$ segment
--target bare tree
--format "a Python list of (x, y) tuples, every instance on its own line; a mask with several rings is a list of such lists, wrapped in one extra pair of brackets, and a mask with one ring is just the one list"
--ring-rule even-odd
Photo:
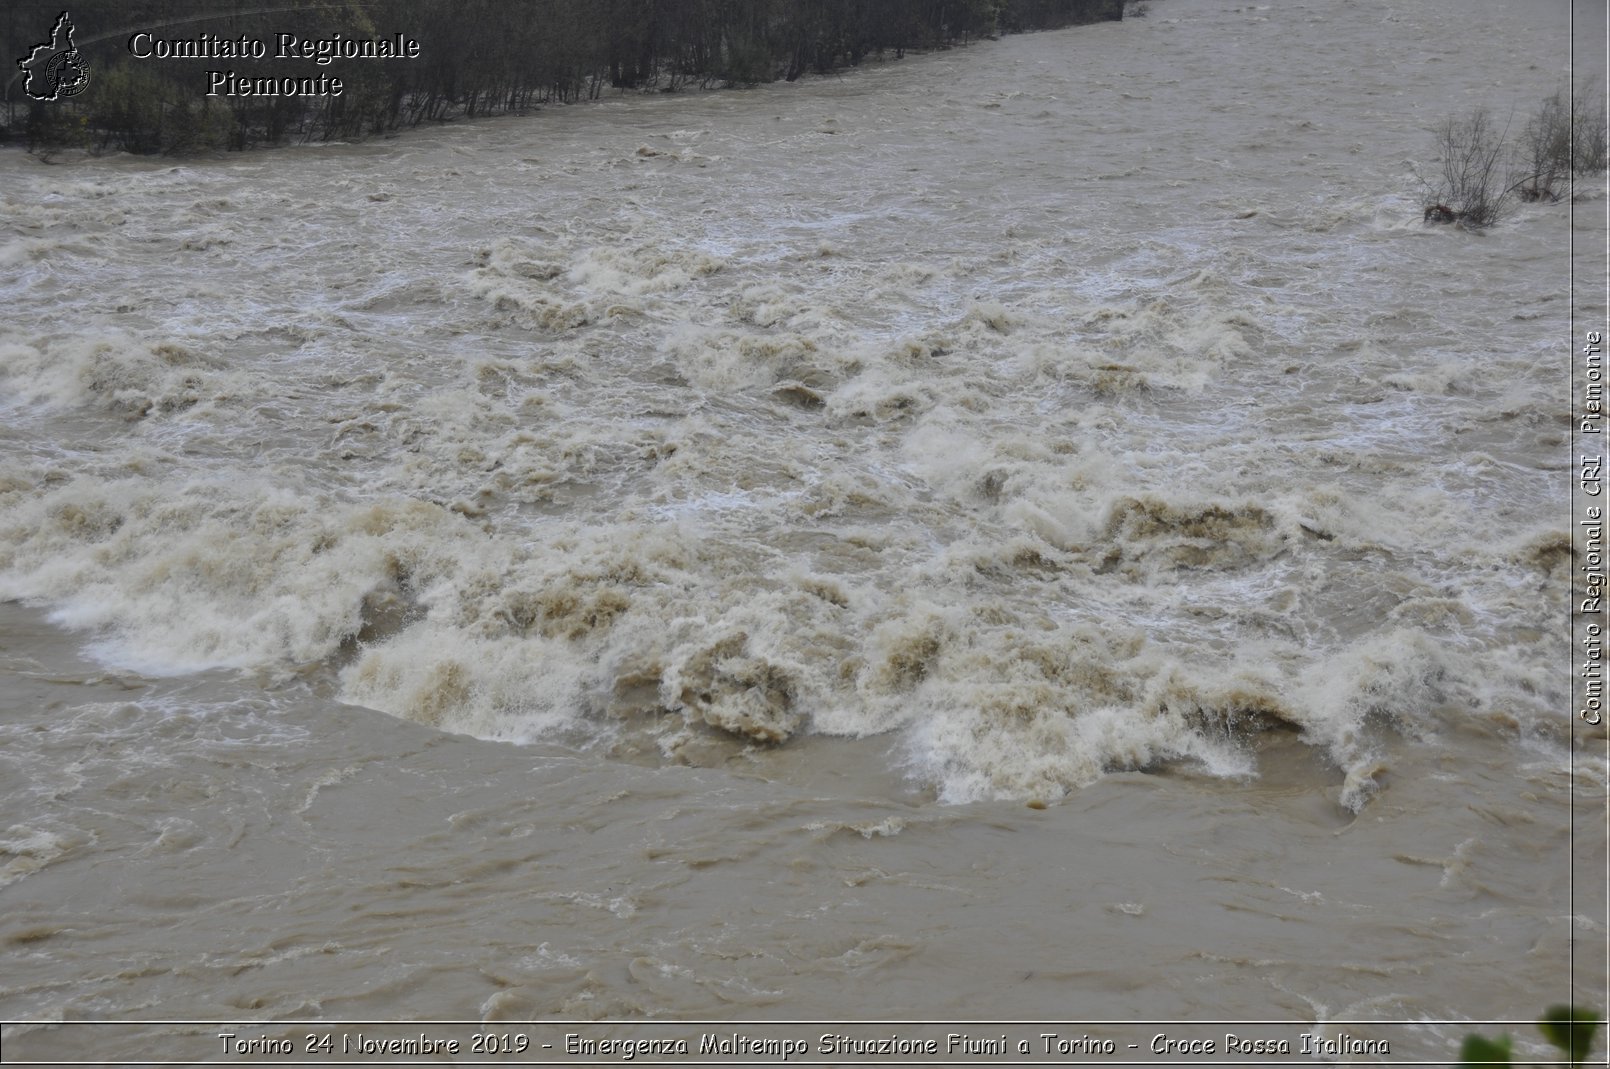
[(1436, 130), (1436, 141), (1442, 168), (1436, 182), (1422, 179), (1426, 195), (1425, 219), (1429, 222), (1459, 222), (1471, 228), (1485, 228), (1497, 221), (1514, 186), (1506, 178), (1505, 158), (1508, 123), (1500, 130), (1486, 108), (1478, 108), (1465, 118), (1449, 117)]
[(1433, 181), (1421, 176), (1426, 221), (1483, 228), (1497, 221), (1512, 196), (1527, 201), (1558, 201), (1567, 191), (1574, 175), (1603, 173), (1607, 164), (1606, 100), (1596, 83), (1587, 84), (1568, 97), (1563, 88), (1547, 97), (1526, 123), (1514, 145), (1508, 143), (1509, 121), (1500, 129), (1486, 109), (1478, 109), (1465, 118), (1449, 117), (1437, 128), (1435, 136), (1441, 171)]
[(1585, 85), (1573, 96), (1571, 112), (1572, 138), (1570, 164), (1573, 170), (1579, 173), (1595, 173), (1605, 171), (1607, 163), (1607, 111), (1605, 91), (1595, 81)]
[(1544, 100), (1539, 110), (1527, 123), (1522, 133), (1519, 155), (1520, 171), (1515, 180), (1514, 187), (1522, 198), (1529, 201), (1558, 200), (1561, 195), (1555, 186), (1563, 179), (1568, 178), (1572, 168), (1572, 134), (1571, 107), (1560, 90)]

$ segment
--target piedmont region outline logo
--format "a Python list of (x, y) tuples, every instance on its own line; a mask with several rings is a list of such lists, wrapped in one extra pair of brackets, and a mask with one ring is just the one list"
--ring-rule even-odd
[(51, 40), (34, 46), (28, 55), (18, 59), (18, 65), (26, 74), (24, 89), (28, 96), (40, 101), (55, 101), (76, 95), (86, 89), (89, 79), (88, 67), (72, 40), (73, 26), (68, 11), (62, 11), (51, 31)]

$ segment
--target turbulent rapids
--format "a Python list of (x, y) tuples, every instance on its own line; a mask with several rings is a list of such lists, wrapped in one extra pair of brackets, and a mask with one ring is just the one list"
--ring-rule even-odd
[[(1247, 731), (1296, 728), (1348, 770), (1350, 805), (1372, 787), (1372, 721), (1421, 729), (1494, 706), (1533, 721), (1548, 704), (1479, 662), (1516, 644), (1519, 579), (1544, 528), (1487, 543), (1474, 572), (1503, 617), (1448, 644), (1436, 626), (1465, 613), (1442, 592), (1450, 562), (1412, 547), (1472, 529), (1468, 500), (1430, 485), (1394, 500), (1395, 482), (1349, 477), (1384, 460), (1354, 446), (1307, 448), (1301, 426), (1259, 441), (1260, 417), (1209, 400), (1215, 378), (1266, 377), (1277, 412), (1313, 392), (1287, 389), (1313, 333), (1293, 296), (1247, 292), (1205, 265), (1158, 291), (1079, 265), (1057, 203), (1021, 209), (1001, 253), (897, 245), (879, 231), (915, 232), (937, 194), (899, 190), (877, 219), (828, 217), (837, 246), (762, 209), (723, 205), (702, 233), (682, 234), (652, 206), (673, 188), (721, 204), (720, 183), (684, 174), (713, 132), (682, 129), (590, 160), (583, 186), (623, 168), (624, 199), (593, 224), (505, 220), (513, 233), (474, 249), (426, 221), (430, 203), (384, 188), (317, 196), (369, 233), (353, 259), (270, 272), (303, 298), (270, 300), (246, 326), (240, 305), (193, 304), (189, 323), (153, 333), (113, 310), (92, 333), (14, 339), (3, 352), (16, 394), (46, 412), (82, 412), (130, 443), (113, 465), (26, 460), (9, 471), (8, 592), (58, 602), (64, 623), (96, 629), (105, 656), (150, 671), (339, 665), (343, 698), (443, 728), (514, 740), (561, 732), (690, 760), (713, 731), (770, 744), (807, 730), (848, 736), (902, 731), (913, 769), (951, 799), (1064, 792), (1112, 769), (1186, 758), (1226, 775), (1248, 774)], [(238, 218), (282, 219), (285, 193), (253, 184), (196, 207), (237, 222), (175, 241), (219, 292), (246, 287), (266, 249), (244, 248)], [(450, 264), (406, 279), (384, 265), (405, 254)], [(1412, 433), (1420, 406), (1385, 404), (1386, 426)], [(160, 188), (193, 178), (172, 169), (117, 177)], [(962, 210), (958, 230), (1000, 227), (983, 204)], [(1362, 629), (1347, 604), (1362, 595), (1388, 612)], [(1445, 463), (1434, 455), (1397, 465), (1405, 475)], [(424, 238), (425, 252), (389, 253), (389, 242)], [(1053, 126), (1023, 107), (1030, 131)], [(1128, 296), (1091, 292), (1112, 279)]]
[[(1401, 885), (1435, 956), (1466, 945), (1483, 896), (1525, 897), (1493, 859), (1561, 848), (1545, 800), (1569, 786), (1569, 759), (1564, 356), (1571, 205), (1530, 204), (1486, 236), (1423, 225), (1410, 183), (1432, 123), (1475, 93), (1503, 109), (1556, 88), (1565, 21), (1484, 5), (1501, 29), (1472, 30), (1464, 2), (1232, 3), (1156, 0), (1149, 18), (1021, 37), (743, 92), (634, 96), (378, 141), (181, 161), (117, 157), (52, 166), (4, 157), (0, 596), (42, 611), (17, 679), (88, 679), (44, 735), (15, 728), (39, 792), (72, 793), (151, 767), (142, 805), (191, 790), (236, 831), (152, 809), (150, 843), (197, 842), (197, 864), (262, 821), (346, 821), (296, 847), (369, 885), (368, 841), (435, 859), (393, 874), (481, 938), (544, 909), (518, 965), (451, 979), (454, 1006), (485, 1016), (850, 1006), (862, 977), (898, 975), (888, 1007), (923, 1008), (939, 938), (900, 906), (866, 921), (825, 904), (911, 892), (941, 927), (1016, 902), (1045, 925), (999, 916), (1013, 950), (990, 1011), (1012, 1013), (1023, 973), (1053, 986), (1021, 997), (1062, 1019), (1116, 1003), (1057, 1001), (1098, 974), (1031, 960), (1062, 923), (1127, 961), (1123, 932), (1189, 932), (1220, 899), (1313, 918), (1313, 942), (1281, 959), (1240, 919), (1189, 963), (1147, 943), (1172, 979), (1147, 1012), (1335, 1015), (1375, 993), (1364, 950), (1406, 938), (1367, 903)], [(308, 931), (375, 958), (297, 959), (296, 970), (347, 969), (309, 1010), (291, 979), (260, 997), (278, 1013), (436, 1012), (401, 973), (384, 921), (351, 944), (340, 900), (305, 884)], [(13, 815), (8, 879), (21, 890), (117, 841), (89, 801), (57, 820)], [(1394, 950), (1391, 1011), (1447, 1018), (1446, 987)], [(1460, 1012), (1534, 1013), (1508, 982), (1471, 979)], [(734, 898), (822, 919), (821, 944), (754, 918)], [(698, 906), (660, 880), (684, 859), (686, 881), (729, 874)], [(1197, 982), (1202, 973), (1276, 977), (1302, 994)], [(677, 934), (633, 953), (652, 905)], [(1183, 876), (1207, 845), (1225, 889)], [(1304, 868), (1352, 857), (1343, 890)], [(100, 738), (121, 739), (127, 771), (97, 764)], [(469, 871), (491, 889), (482, 904), (451, 889)], [(265, 931), (254, 953), (265, 963), (294, 952)], [(1307, 66), (1332, 55), (1344, 84)], [(961, 979), (943, 998), (980, 1005)]]

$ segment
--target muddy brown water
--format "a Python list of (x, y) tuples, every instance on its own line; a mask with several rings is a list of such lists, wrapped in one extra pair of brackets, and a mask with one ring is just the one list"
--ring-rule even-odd
[[(1392, 1038), (1394, 1056), (1445, 1057), (1470, 1019), (1527, 1019), (1548, 1002), (1599, 997), (1604, 923), (1603, 869), (1604, 738), (1571, 735), (1568, 632), (1570, 204), (1524, 206), (1486, 235), (1423, 226), (1413, 178), (1442, 116), (1480, 104), (1522, 113), (1570, 77), (1566, 3), (1156, 0), (1147, 19), (1020, 37), (753, 91), (630, 98), (371, 141), (188, 161), (111, 158), (49, 166), (3, 154), (0, 516), (0, 1015), (9, 1020), (820, 1019), (1284, 1020)], [(7, 1051), (118, 1058), (107, 1032), (10, 1025)], [(1603, 189), (1579, 189), (1578, 236), (1601, 234)]]

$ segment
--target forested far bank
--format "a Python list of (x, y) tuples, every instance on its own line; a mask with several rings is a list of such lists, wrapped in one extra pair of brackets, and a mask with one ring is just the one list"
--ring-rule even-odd
[[(1122, 18), (1123, 0), (509, 0), (304, 0), (271, 7), (235, 0), (227, 6), (188, 0), (83, 0), (71, 8), (77, 62), (86, 74), (81, 92), (52, 101), (34, 100), (24, 73), (7, 82), (5, 136), (45, 154), (70, 148), (90, 151), (177, 154), (378, 135), (428, 122), (524, 111), (543, 104), (585, 101), (610, 93), (741, 87), (852, 67), (870, 58), (941, 49), (986, 37)], [(1, 19), (6, 55), (20, 57), (50, 38), (60, 10), (55, 1), (23, 0)], [(381, 51), (358, 59), (342, 53), (358, 45)], [(405, 55), (385, 55), (402, 44)]]

